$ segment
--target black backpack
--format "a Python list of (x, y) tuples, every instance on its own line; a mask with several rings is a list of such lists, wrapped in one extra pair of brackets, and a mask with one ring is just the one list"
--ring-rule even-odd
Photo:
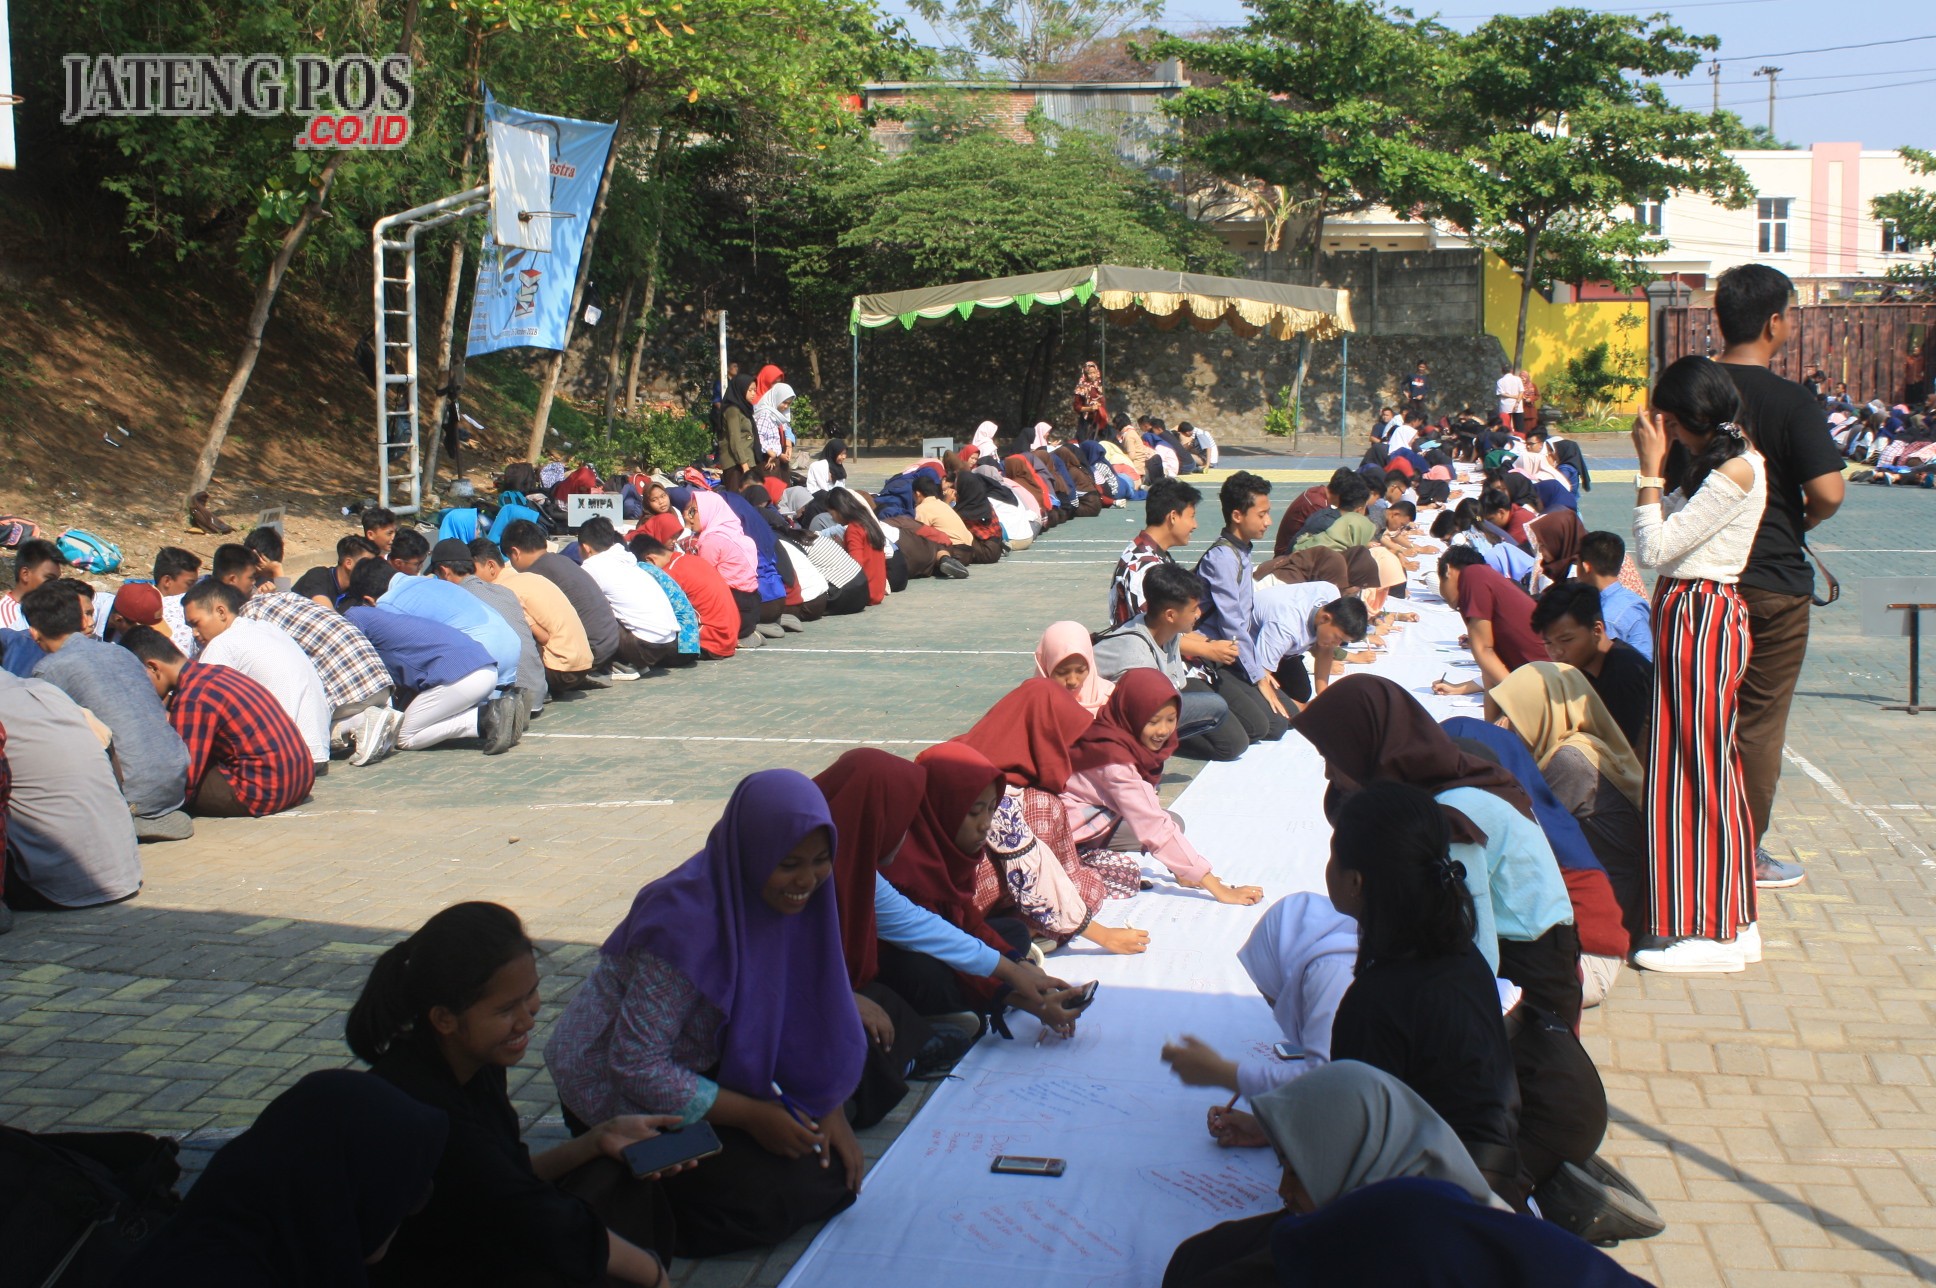
[(136, 1132), (34, 1134), (0, 1126), (0, 1247), (6, 1248), (6, 1282), (38, 1288), (93, 1288), (107, 1283), (180, 1202), (173, 1190), (180, 1173), (175, 1140)]

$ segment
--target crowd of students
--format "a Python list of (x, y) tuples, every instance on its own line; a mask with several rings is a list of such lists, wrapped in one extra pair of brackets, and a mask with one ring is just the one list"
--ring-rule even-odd
[[(1840, 466), (1813, 398), (1765, 369), (1786, 335), (1787, 279), (1755, 265), (1722, 276), (1716, 302), (1730, 351), (1670, 366), (1636, 427), (1635, 554), (1659, 578), (1651, 608), (1623, 584), (1624, 544), (1610, 532), (1565, 539), (1537, 521), (1573, 509), (1540, 479), (1527, 514), (1498, 466), (1441, 550), (1415, 530), (1424, 477), (1383, 470), (1380, 524), (1359, 471), (1344, 471), (1288, 506), (1272, 559), (1253, 556), (1272, 523), (1269, 482), (1239, 470), (1217, 492), (1222, 530), (1191, 571), (1178, 564), (1203, 496), (1167, 473), (1143, 474), (1146, 523), (1112, 570), (1103, 632), (1060, 621), (1044, 630), (1027, 677), (962, 734), (906, 760), (872, 748), (847, 751), (816, 776), (770, 769), (740, 781), (700, 852), (639, 891), (550, 1031), (543, 1052), (572, 1140), (535, 1156), (520, 1142), (508, 1072), (525, 1059), (543, 995), (536, 951), (511, 909), (473, 902), (443, 910), (378, 960), (347, 1021), (348, 1047), (371, 1072), (310, 1075), (220, 1153), (177, 1216), (122, 1277), (129, 1284), (285, 1282), (297, 1265), (367, 1266), (371, 1281), (666, 1282), (666, 1261), (769, 1245), (856, 1202), (867, 1169), (855, 1137), (1014, 1012), (1069, 1035), (1092, 994), (1051, 972), (1045, 956), (1077, 938), (1136, 954), (1149, 934), (1110, 923), (1109, 904), (1165, 878), (1220, 904), (1256, 905), (1266, 890), (1224, 882), (1156, 792), (1174, 755), (1229, 759), (1295, 728), (1322, 757), (1331, 837), (1324, 889), (1273, 903), (1238, 954), (1280, 1029), (1233, 1058), (1187, 1035), (1160, 1053), (1182, 1083), (1237, 1092), (1205, 1121), (1218, 1146), (1276, 1150), (1285, 1210), (1208, 1230), (1176, 1249), (1164, 1285), (1639, 1283), (1590, 1245), (1662, 1229), (1645, 1197), (1596, 1154), (1608, 1123), (1605, 1088), (1577, 1036), (1582, 1009), (1604, 999), (1622, 962), (1687, 974), (1740, 969), (1759, 958), (1755, 886), (1801, 879), (1754, 860), (1775, 787), (1755, 738), (1779, 746), (1808, 625), (1803, 533), (1840, 504)], [(158, 595), (131, 584), (103, 611), (157, 694), (215, 713), (180, 729), (186, 798), (246, 811), (258, 785), (187, 786), (245, 709), (254, 726), (280, 721), (290, 779), (316, 772), (287, 654), (244, 634), (226, 663), (184, 661)], [(490, 561), (461, 543), (414, 553), (374, 515), (370, 555), (314, 572), (382, 659), (390, 616), (442, 627), (497, 720), (518, 724), (530, 700), (515, 687), (525, 641), (457, 610), (493, 602), (459, 588)], [(1434, 721), (1415, 695), (1379, 674), (1334, 674), (1404, 627), (1408, 571), (1463, 615), (1481, 680), (1434, 690), (1485, 692), (1485, 717)], [(970, 540), (926, 520), (964, 564), (975, 557), (995, 481), (974, 450), (920, 466), (870, 499), (833, 485), (795, 515), (879, 514), (899, 492), (948, 505)], [(253, 604), (329, 611), (287, 591), (245, 596), (222, 569), (260, 591), (262, 564), (218, 555), (216, 577), (183, 589), (182, 624), (204, 652), (250, 620)], [(575, 561), (529, 544), (516, 519), (501, 536), (513, 566), (558, 588), (529, 640), (547, 648), (575, 601), (541, 564), (560, 558), (633, 630), (592, 566), (618, 539), (588, 523)], [(76, 593), (43, 576), (23, 601), (34, 641), (53, 660), (86, 636)], [(640, 1177), (620, 1161), (626, 1145), (703, 1123), (720, 1148), (696, 1164)], [(719, 530), (724, 501), (703, 489), (656, 508), (651, 483), (637, 489), (642, 515), (675, 541)], [(1015, 453), (1048, 493), (1059, 449)], [(668, 640), (634, 646), (641, 665), (665, 659)], [(15, 680), (46, 705), (53, 683)], [(557, 675), (585, 683), (598, 661)]]

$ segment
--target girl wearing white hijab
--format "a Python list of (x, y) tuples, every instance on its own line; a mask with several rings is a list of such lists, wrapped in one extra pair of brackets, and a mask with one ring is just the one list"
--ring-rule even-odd
[(768, 456), (790, 454), (793, 437), (791, 429), (791, 404), (796, 394), (788, 383), (780, 382), (771, 386), (754, 406), (754, 424), (761, 452)]
[(982, 462), (998, 462), (1000, 454), (998, 450), (996, 438), (998, 427), (994, 421), (986, 420), (979, 424), (971, 440), (973, 446), (977, 447)]
[[(1333, 1063), (1260, 1095), (1252, 1102), (1264, 1135), (1284, 1166), (1279, 1193), (1289, 1214), (1309, 1214), (1361, 1188), (1396, 1178), (1425, 1178), (1454, 1184), (1479, 1204), (1509, 1211), (1492, 1192), (1456, 1134), (1416, 1093), (1397, 1079), (1369, 1065), (1349, 1060)], [(1196, 1284), (1277, 1286), (1269, 1234), (1285, 1212), (1274, 1212), (1219, 1225), (1186, 1241), (1176, 1251), (1163, 1278), (1163, 1288), (1186, 1288)]]
[[(1270, 906), (1237, 956), (1271, 1008), (1286, 1042), (1303, 1054), (1289, 1061), (1270, 1055), (1229, 1060), (1193, 1035), (1165, 1047), (1162, 1055), (1185, 1085), (1221, 1087), (1253, 1099), (1324, 1066), (1329, 1059), (1331, 1025), (1338, 1005), (1351, 983), (1358, 949), (1358, 924), (1319, 893), (1296, 893)], [(1230, 1145), (1246, 1134), (1247, 1115), (1219, 1112), (1211, 1130)]]
[(1047, 449), (1053, 428), (1049, 422), (1043, 421), (1036, 424), (1033, 431), (1033, 439), (1030, 450), (1034, 451)]

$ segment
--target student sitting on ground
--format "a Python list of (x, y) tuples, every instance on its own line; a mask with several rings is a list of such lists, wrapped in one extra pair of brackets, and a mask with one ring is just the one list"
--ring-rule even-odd
[[(11, 795), (0, 788), (0, 847), (6, 853), (3, 887), (8, 905), (18, 910), (45, 910), (89, 907), (130, 898), (141, 888), (141, 868), (133, 819), (118, 788), (102, 730), (69, 696), (47, 681), (0, 674), (0, 773), (11, 772)], [(0, 909), (0, 932), (11, 926), (11, 918)]]
[(1292, 547), (1312, 517), (1327, 509), (1336, 510), (1338, 503), (1338, 489), (1345, 478), (1354, 476), (1356, 472), (1349, 467), (1338, 467), (1328, 482), (1308, 488), (1291, 501), (1278, 525), (1273, 541), (1273, 555), (1278, 558), (1292, 553)]
[(248, 600), (232, 586), (210, 577), (192, 587), (183, 597), (183, 610), (201, 648), (198, 661), (230, 668), (252, 679), (269, 691), (300, 731), (320, 774), (325, 772), (330, 754), (332, 708), (316, 669), (302, 649), (284, 632), (268, 624), (243, 618), (240, 613)]
[[(1323, 1066), (1329, 1058), (1331, 1028), (1336, 1009), (1351, 981), (1358, 948), (1358, 927), (1354, 920), (1338, 912), (1325, 895), (1303, 892), (1282, 898), (1265, 912), (1237, 956), (1269, 1006), (1285, 1041), (1296, 1054), (1288, 1060), (1273, 1053), (1248, 1054), (1240, 1060), (1228, 1060), (1202, 1040), (1191, 1035), (1163, 1048), (1162, 1057), (1185, 1085), (1220, 1087), (1255, 1100), (1263, 1093)], [(1242, 1125), (1233, 1112), (1212, 1109), (1211, 1131), (1223, 1145), (1238, 1144)]]
[(153, 585), (162, 597), (163, 615), (167, 631), (178, 649), (187, 657), (194, 657), (199, 649), (199, 644), (186, 620), (182, 606), (182, 597), (188, 589), (200, 580), (202, 559), (191, 551), (175, 547), (162, 547), (157, 553), (152, 568)]
[(380, 1262), (402, 1223), (431, 1199), (448, 1129), (445, 1116), (370, 1074), (338, 1069), (311, 1073), (270, 1102), (250, 1128), (218, 1150), (179, 1207), (110, 1282), (117, 1288), (281, 1288), (301, 1284), (362, 1285), (370, 1266)]
[[(1153, 567), (1175, 563), (1170, 551), (1189, 542), (1197, 526), (1196, 507), (1202, 496), (1195, 488), (1174, 479), (1152, 487), (1145, 501), (1145, 526), (1123, 550), (1112, 573), (1108, 603), (1109, 619), (1113, 625), (1121, 625), (1145, 610), (1143, 580)], [(1214, 661), (1234, 661), (1238, 655), (1234, 642), (1226, 641), (1220, 650), (1204, 654)]]
[(859, 1083), (867, 1048), (843, 960), (835, 890), (828, 887), (836, 840), (824, 795), (809, 779), (791, 770), (768, 770), (741, 780), (701, 852), (639, 892), (628, 915), (603, 945), (595, 970), (569, 1001), (548, 1040), (544, 1054), (572, 1130), (625, 1112), (674, 1116), (682, 1123), (709, 1121), (726, 1148), (697, 1169), (664, 1182), (675, 1215), (679, 1256), (707, 1256), (778, 1243), (803, 1226), (850, 1206), (866, 1167), (843, 1106)]
[(1600, 591), (1602, 619), (1609, 637), (1632, 647), (1651, 663), (1653, 655), (1653, 633), (1650, 608), (1645, 598), (1620, 582), (1625, 560), (1625, 544), (1616, 533), (1600, 531), (1589, 533), (1581, 543), (1577, 575)]
[(254, 595), (259, 586), (270, 581), (262, 575), (261, 562), (254, 552), (240, 543), (224, 543), (216, 548), (209, 566), (209, 574), (212, 579), (233, 586), (246, 597)]
[(25, 596), (46, 582), (59, 577), (66, 562), (55, 543), (41, 539), (32, 539), (21, 543), (14, 556), (14, 585), (0, 597), (0, 629), (16, 631), (26, 629), (21, 605)]
[(699, 488), (676, 488), (672, 490), (672, 502), (681, 509), (687, 526), (695, 535), (695, 553), (711, 565), (732, 592), (740, 614), (739, 647), (758, 647), (751, 640), (766, 637), (761, 631), (762, 603), (758, 573), (758, 548), (728, 504), (721, 497)]
[[(1530, 509), (1516, 503), (1507, 487), (1489, 485), (1479, 499), (1480, 514), (1487, 525), (1523, 549), (1528, 547), (1527, 525), (1536, 517)], [(1524, 483), (1529, 499), (1533, 494), (1529, 481)], [(1512, 475), (1523, 480), (1524, 476)]]
[(467, 544), (455, 539), (439, 540), (433, 549), (428, 567), (430, 575), (467, 592), (495, 614), (516, 636), (518, 647), (514, 688), (524, 697), (530, 716), (540, 715), (549, 692), (549, 685), (536, 640), (527, 623), (522, 606), (513, 591), (482, 579), (478, 574)]
[[(1253, 648), (1259, 664), (1270, 668), (1282, 696), (1299, 710), (1329, 685), (1332, 671), (1343, 645), (1364, 640), (1371, 620), (1363, 601), (1343, 595), (1336, 584), (1325, 582), (1285, 583), (1269, 575), (1255, 584), (1256, 626)], [(1312, 659), (1315, 677), (1305, 664), (1306, 654)]]
[(283, 568), (285, 547), (282, 535), (275, 527), (264, 525), (251, 530), (243, 539), (242, 545), (256, 556), (260, 582), (272, 585), (276, 591), (288, 592), (294, 584)]
[(1445, 603), (1454, 607), (1465, 621), (1469, 651), (1481, 672), (1481, 679), (1461, 682), (1434, 681), (1432, 692), (1443, 696), (1485, 692), (1502, 681), (1512, 670), (1530, 661), (1549, 660), (1544, 643), (1532, 624), (1534, 601), (1525, 591), (1488, 565), (1484, 556), (1471, 547), (1449, 548), (1439, 560), (1439, 592)]
[[(1279, 1285), (1272, 1254), (1273, 1232), (1366, 1187), (1397, 1178), (1423, 1178), (1483, 1207), (1507, 1208), (1490, 1189), (1453, 1129), (1406, 1084), (1370, 1064), (1343, 1060), (1294, 1083), (1275, 1088), (1253, 1101), (1256, 1114), (1251, 1127), (1257, 1145), (1271, 1145), (1284, 1167), (1279, 1189), (1285, 1210), (1225, 1223), (1185, 1241), (1171, 1257), (1162, 1288), (1236, 1288), (1240, 1285)], [(1337, 1283), (1356, 1282), (1349, 1274)]]
[(142, 661), (155, 692), (169, 708), (170, 720), (188, 750), (187, 800), (189, 813), (204, 817), (261, 817), (293, 807), (307, 797), (315, 779), (315, 762), (301, 731), (268, 689), (234, 668), (187, 660), (167, 636), (152, 628), (138, 627), (125, 634), (119, 643)]
[(317, 671), (330, 707), (331, 747), (349, 749), (353, 764), (366, 765), (393, 751), (401, 713), (391, 708), (393, 682), (388, 668), (375, 646), (342, 614), (292, 592), (277, 592), (266, 588), (248, 599), (240, 610), (242, 618), (279, 629), (297, 644)]
[(399, 519), (392, 511), (382, 507), (367, 507), (361, 511), (360, 520), (364, 538), (374, 546), (379, 557), (388, 559), (395, 538), (399, 530)]
[(540, 651), (540, 661), (551, 696), (578, 688), (592, 669), (592, 653), (584, 626), (561, 589), (541, 575), (522, 573), (509, 564), (500, 548), (483, 537), (470, 543), (469, 552), (478, 576), (513, 593), (521, 609), (527, 627)]
[(90, 637), (84, 630), (80, 596), (65, 591), (66, 582), (59, 580), (30, 592), (24, 604), (28, 626), (44, 654), (33, 675), (59, 689), (108, 728), (113, 737), (108, 750), (120, 792), (134, 818), (135, 833), (143, 840), (185, 839), (193, 833), (192, 823), (182, 808), (187, 788), (188, 753), (151, 688), (141, 663), (128, 652)]
[(942, 482), (930, 472), (917, 471), (910, 482), (917, 501), (914, 512), (915, 520), (945, 534), (948, 538), (950, 555), (965, 564), (988, 561), (976, 559), (975, 538), (962, 518), (944, 498)]
[(621, 629), (619, 660), (642, 672), (677, 657), (679, 624), (670, 600), (655, 578), (640, 568), (638, 559), (621, 543), (611, 522), (597, 515), (583, 523), (578, 534), (583, 557), (581, 567), (593, 579), (611, 607)]
[(617, 660), (623, 632), (611, 607), (596, 582), (580, 566), (564, 556), (550, 551), (543, 533), (534, 522), (518, 521), (505, 528), (500, 545), (513, 568), (520, 573), (538, 576), (552, 583), (565, 597), (584, 630), (593, 660), (589, 679), (629, 680), (637, 678), (637, 670)]
[(1072, 770), (1071, 751), (1078, 738), (1093, 724), (1093, 717), (1059, 685), (1039, 678), (1026, 680), (997, 702), (968, 732), (954, 739), (980, 752), (1004, 774), (1005, 783), (985, 845), (985, 853), (1006, 896), (1022, 916), (1034, 938), (1061, 947), (1078, 935), (1114, 952), (1135, 953), (1147, 948), (1148, 934), (1133, 929), (1107, 927), (1095, 919), (1107, 899), (1132, 897), (1140, 890), (1141, 863), (1132, 856), (1098, 847), (1087, 864), (1077, 847), (1061, 796)]
[[(391, 570), (387, 577), (375, 570), (367, 574), (371, 584), (380, 581), (386, 586), (378, 599), (381, 604), (452, 627), (478, 642), (495, 660), (499, 690), (507, 692), (516, 689), (518, 668), (522, 651), (519, 639), (508, 623), (490, 607), (458, 587), (433, 577), (412, 575), (396, 570), (394, 560), (385, 566)], [(365, 585), (363, 568), (353, 578), (353, 589)]]
[(422, 575), (430, 553), (429, 540), (415, 527), (399, 529), (384, 557), (390, 565), (405, 576), (413, 578)]
[(582, 1135), (533, 1156), (519, 1138), (518, 1115), (508, 1095), (507, 1071), (522, 1062), (540, 1005), (536, 952), (514, 912), (493, 903), (469, 902), (446, 908), (378, 958), (347, 1020), (348, 1047), (375, 1075), (450, 1120), (450, 1133), (426, 1207), (408, 1217), (372, 1278), (374, 1284), (418, 1285), (439, 1282), (621, 1282), (654, 1288), (667, 1282), (662, 1258), (670, 1256), (672, 1230), (655, 1180), (635, 1180), (618, 1159), (624, 1147), (677, 1124), (674, 1116), (617, 1115)]
[[(699, 619), (699, 643), (701, 656), (716, 659), (733, 657), (742, 642), (738, 638), (741, 622), (739, 606), (731, 590), (713, 566), (702, 558), (670, 547), (648, 534), (640, 533), (631, 538), (628, 548), (635, 559), (647, 561), (670, 576), (687, 597)], [(764, 642), (756, 633), (751, 639)]]
[(410, 614), (382, 600), (395, 571), (382, 561), (370, 560), (357, 568), (345, 614), (378, 650), (391, 674), (404, 718), (395, 730), (395, 746), (405, 750), (424, 749), (452, 739), (482, 736), (485, 754), (500, 754), (515, 744), (522, 731), (523, 703), (519, 697), (498, 694), (498, 664), (488, 651), (468, 635), (441, 622)]
[(1585, 676), (1630, 748), (1647, 748), (1654, 696), (1654, 670), (1650, 661), (1624, 642), (1609, 638), (1602, 617), (1603, 594), (1586, 581), (1568, 581), (1551, 587), (1541, 596), (1530, 617), (1530, 624), (1541, 636), (1549, 659), (1577, 669)]
[(1293, 552), (1314, 548), (1327, 548), (1341, 551), (1352, 547), (1370, 545), (1378, 536), (1377, 530), (1365, 512), (1370, 500), (1370, 487), (1362, 477), (1354, 473), (1340, 481), (1336, 489), (1337, 509), (1335, 517), (1321, 527), (1315, 527), (1326, 515), (1322, 510), (1307, 521), (1303, 534), (1296, 538), (1291, 547)]
[(337, 563), (312, 568), (299, 577), (291, 588), (294, 593), (313, 600), (326, 609), (341, 609), (347, 597), (350, 576), (356, 565), (366, 559), (379, 557), (376, 546), (365, 537), (350, 535), (339, 539), (336, 547)]
[(1289, 710), (1277, 690), (1272, 668), (1258, 659), (1255, 643), (1258, 626), (1253, 585), (1252, 546), (1270, 529), (1269, 483), (1256, 474), (1239, 470), (1224, 481), (1219, 492), (1219, 506), (1225, 521), (1221, 531), (1194, 568), (1207, 593), (1198, 628), (1209, 640), (1236, 644), (1237, 656), (1233, 661), (1213, 663), (1217, 690), (1244, 725), (1252, 741), (1276, 740), (1288, 729)]
[(1180, 644), (1195, 626), (1204, 592), (1200, 578), (1181, 568), (1165, 562), (1148, 570), (1141, 581), (1144, 611), (1097, 637), (1094, 647), (1099, 673), (1115, 683), (1131, 669), (1150, 668), (1160, 671), (1182, 695), (1178, 734), (1181, 754), (1199, 759), (1226, 761), (1240, 757), (1250, 744), (1248, 732), (1208, 682), (1188, 676)]
[(1089, 631), (1080, 622), (1060, 621), (1046, 628), (1035, 650), (1036, 673), (1038, 677), (1052, 680), (1073, 694), (1081, 706), (1093, 716), (1099, 712), (1113, 690), (1114, 684), (1101, 676)]
[(888, 591), (887, 535), (865, 502), (843, 486), (829, 491), (825, 495), (828, 511), (843, 524), (842, 545), (850, 557), (860, 564), (865, 574), (868, 588), (867, 603), (872, 606), (882, 603)]
[(1176, 749), (1180, 695), (1168, 679), (1155, 669), (1137, 668), (1121, 675), (1108, 703), (1076, 742), (1070, 753), (1071, 774), (1061, 794), (1079, 852), (1105, 849), (1118, 827), (1127, 825), (1141, 849), (1166, 866), (1182, 886), (1202, 889), (1219, 902), (1248, 905), (1261, 901), (1264, 892), (1257, 886), (1228, 886), (1215, 876), (1209, 863), (1185, 837), (1176, 817), (1163, 808), (1155, 790), (1167, 761)]

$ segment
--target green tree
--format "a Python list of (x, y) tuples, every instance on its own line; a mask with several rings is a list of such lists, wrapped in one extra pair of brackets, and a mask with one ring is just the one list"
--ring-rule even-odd
[[(1892, 266), (1890, 275), (1899, 279), (1925, 281), (1936, 276), (1936, 191), (1928, 187), (1917, 187), (1881, 195), (1871, 203), (1874, 218), (1894, 224), (1897, 235), (1905, 239), (1911, 248), (1922, 250), (1928, 256), (1921, 264)], [(1918, 175), (1936, 176), (1936, 153), (1904, 146), (1900, 151)]]
[(1080, 59), (1092, 46), (1156, 21), (1162, 15), (1163, 0), (909, 0), (909, 9), (957, 42), (943, 53), (956, 72), (972, 73), (985, 58), (1019, 80), (1049, 78), (1064, 66)]
[(1529, 17), (1495, 16), (1460, 41), (1445, 92), (1451, 131), (1469, 164), (1464, 185), (1427, 207), (1468, 229), (1477, 241), (1511, 256), (1522, 282), (1512, 361), (1523, 362), (1529, 298), (1540, 282), (1565, 277), (1632, 279), (1643, 272), (1639, 257), (1663, 247), (1639, 235), (1624, 209), (1644, 193), (1701, 192), (1734, 209), (1744, 205), (1753, 193), (1745, 173), (1728, 158), (1714, 118), (1670, 105), (1657, 78), (1686, 76), (1718, 42), (1712, 37), (1692, 36), (1658, 16), (1635, 17), (1560, 8)]

